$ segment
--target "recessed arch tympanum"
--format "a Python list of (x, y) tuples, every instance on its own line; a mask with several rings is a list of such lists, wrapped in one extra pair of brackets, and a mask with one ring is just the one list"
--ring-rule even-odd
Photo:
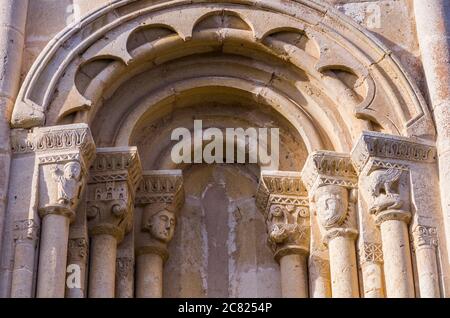
[[(339, 151), (349, 151), (354, 141), (363, 130), (377, 130), (397, 135), (434, 138), (434, 126), (425, 102), (417, 89), (394, 56), (368, 32), (321, 1), (309, 0), (284, 1), (278, 0), (240, 1), (177, 0), (169, 1), (115, 0), (91, 13), (78, 23), (65, 29), (50, 42), (35, 62), (25, 80), (18, 96), (11, 120), (13, 127), (22, 128), (76, 122), (94, 123), (107, 130), (113, 138), (103, 141), (110, 146), (128, 144), (137, 126), (152, 113), (191, 92), (208, 88), (231, 94), (241, 91), (280, 114), (297, 130), (310, 152), (323, 148)], [(106, 126), (98, 123), (103, 114), (110, 114), (111, 120)]]

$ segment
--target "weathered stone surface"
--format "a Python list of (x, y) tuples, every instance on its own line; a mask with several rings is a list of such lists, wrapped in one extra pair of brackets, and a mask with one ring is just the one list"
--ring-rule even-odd
[[(260, 0), (220, 1), (80, 0), (3, 0), (0, 10), (0, 297), (257, 297), (450, 297), (450, 210), (449, 199), (450, 183), (449, 42), (450, 9), (448, 0)], [(280, 142), (258, 139), (257, 151), (250, 148), (256, 138), (246, 140), (221, 138), (230, 129), (249, 135), (268, 129), (276, 130)], [(183, 129), (183, 156), (195, 158), (189, 162), (174, 161), (175, 132)], [(271, 153), (274, 162), (264, 163), (263, 149)], [(197, 120), (202, 120), (203, 133), (195, 131)], [(204, 158), (208, 150), (216, 162)]]

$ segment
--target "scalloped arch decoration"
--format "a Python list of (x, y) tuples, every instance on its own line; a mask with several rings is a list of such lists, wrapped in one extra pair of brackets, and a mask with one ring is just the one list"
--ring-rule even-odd
[[(174, 31), (170, 41), (157, 41), (146, 45), (146, 54), (162, 46), (179, 45), (195, 40), (194, 32), (196, 25), (214, 12), (225, 12), (241, 19), (252, 30), (239, 30), (242, 40), (260, 47), (282, 61), (318, 78), (320, 89), (331, 97), (344, 94), (351, 94), (345, 85), (331, 93), (326, 80), (333, 76), (333, 70), (347, 70), (358, 78), (358, 85), (364, 85), (366, 94), (361, 100), (347, 98), (349, 105), (339, 105), (351, 109), (352, 116), (377, 123), (387, 132), (407, 136), (419, 136), (433, 138), (435, 134), (433, 122), (425, 102), (415, 85), (389, 50), (367, 31), (331, 7), (316, 0), (297, 0), (293, 1), (271, 0), (244, 0), (222, 1), (194, 0), (175, 0), (155, 3), (147, 0), (115, 0), (93, 12), (77, 24), (68, 27), (58, 34), (46, 47), (32, 66), (21, 88), (12, 114), (11, 123), (13, 127), (24, 128), (54, 124), (47, 119), (47, 114), (50, 110), (59, 117), (81, 110), (95, 112), (95, 108), (102, 95), (102, 90), (130, 68), (135, 68), (144, 63), (156, 63), (141, 54), (136, 54), (141, 47), (130, 52), (127, 47), (130, 37), (137, 30), (145, 27), (160, 26)], [(308, 56), (312, 63), (308, 66), (302, 65), (298, 47), (283, 45), (269, 35), (284, 31), (298, 30), (317, 46), (319, 58)], [(79, 91), (76, 84), (76, 73), (85, 63), (100, 58), (107, 58), (116, 61), (103, 70), (101, 80), (91, 79), (97, 86), (90, 85), (91, 96)], [(227, 40), (229, 26), (215, 31), (216, 37), (219, 44)], [(335, 98), (335, 104), (343, 103)]]

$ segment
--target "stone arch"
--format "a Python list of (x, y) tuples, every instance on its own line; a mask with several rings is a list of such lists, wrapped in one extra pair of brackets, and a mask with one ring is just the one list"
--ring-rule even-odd
[[(26, 128), (72, 122), (91, 122), (105, 100), (135, 74), (158, 67), (181, 58), (190, 58), (203, 53), (229, 53), (242, 57), (269, 57), (292, 72), (303, 75), (293, 79), (297, 97), (287, 85), (283, 78), (287, 73), (266, 72), (271, 75), (264, 84), (269, 90), (279, 82), (284, 94), (290, 90), (287, 98), (294, 101), (309, 117), (318, 104), (329, 106), (318, 118), (334, 109), (341, 116), (340, 129), (345, 132), (346, 146), (332, 146), (338, 151), (348, 151), (352, 141), (364, 130), (377, 130), (398, 135), (434, 138), (434, 128), (428, 109), (421, 95), (406, 73), (392, 54), (370, 34), (326, 5), (309, 0), (302, 0), (287, 4), (282, 1), (264, 1), (254, 8), (252, 1), (228, 2), (219, 3), (201, 0), (187, 2), (182, 0), (153, 4), (144, 1), (118, 0), (91, 13), (76, 25), (66, 28), (49, 43), (32, 67), (20, 91), (12, 116), (12, 126)], [(115, 60), (108, 64), (87, 84), (84, 93), (78, 90), (75, 79), (80, 68), (87, 62), (105, 57)], [(209, 16), (217, 12), (234, 17), (246, 23), (252, 30), (235, 27), (233, 23), (215, 26), (205, 30), (196, 30), (195, 26)], [(154, 27), (175, 31), (151, 38), (151, 42), (137, 47), (130, 52), (127, 46), (131, 35), (141, 28)], [(302, 50), (290, 36), (276, 36), (283, 32), (292, 32), (294, 29), (305, 36), (318, 51), (318, 56), (311, 55), (312, 50)], [(315, 104), (299, 99), (298, 95), (309, 96), (313, 99), (320, 95)], [(330, 140), (336, 139), (337, 134), (321, 127)]]

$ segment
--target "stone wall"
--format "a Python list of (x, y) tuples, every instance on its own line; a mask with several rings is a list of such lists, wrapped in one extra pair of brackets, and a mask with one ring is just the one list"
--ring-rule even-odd
[[(191, 4), (166, 8), (155, 14), (170, 27), (128, 23), (111, 30), (104, 26), (135, 10), (134, 19), (151, 19), (138, 2), (102, 15), (92, 28), (75, 24), (89, 12), (112, 2), (108, 0), (30, 0), (20, 80), (35, 72), (37, 60), (44, 71), (26, 82), (24, 95), (19, 94), (11, 121), (12, 146), (0, 139), (1, 149), (0, 176), (12, 174), (8, 192), (0, 183), (0, 195), (9, 197), (7, 206), (0, 200), (0, 229), (6, 223), (1, 242), (0, 296), (27, 297), (257, 297), (447, 297), (450, 284), (448, 259), (449, 221), (443, 213), (437, 187), (439, 180), (432, 113), (415, 88), (416, 84), (424, 96), (428, 95), (416, 28), (413, 0), (324, 0), (374, 35), (374, 40), (332, 13), (298, 5), (306, 19), (297, 18), (285, 1), (272, 12), (235, 5), (234, 12)], [(279, 169), (268, 169), (255, 165), (180, 165), (171, 159), (171, 132), (182, 125), (192, 132), (195, 119), (204, 119), (205, 127), (281, 127)], [(58, 33), (71, 24), (74, 33), (47, 61), (37, 58), (46, 45), (54, 43)], [(76, 290), (65, 289), (66, 261), (81, 267), (84, 284)], [(2, 130), (8, 130), (12, 99), (1, 123)], [(186, 9), (193, 18), (181, 21), (176, 15)], [(80, 46), (80, 37), (95, 42), (88, 48)], [(90, 37), (92, 30), (104, 33), (100, 40)], [(165, 0), (141, 0), (148, 6)], [(71, 60), (60, 73), (62, 60)], [(194, 152), (203, 146), (194, 142)], [(49, 254), (58, 253), (54, 263)]]

